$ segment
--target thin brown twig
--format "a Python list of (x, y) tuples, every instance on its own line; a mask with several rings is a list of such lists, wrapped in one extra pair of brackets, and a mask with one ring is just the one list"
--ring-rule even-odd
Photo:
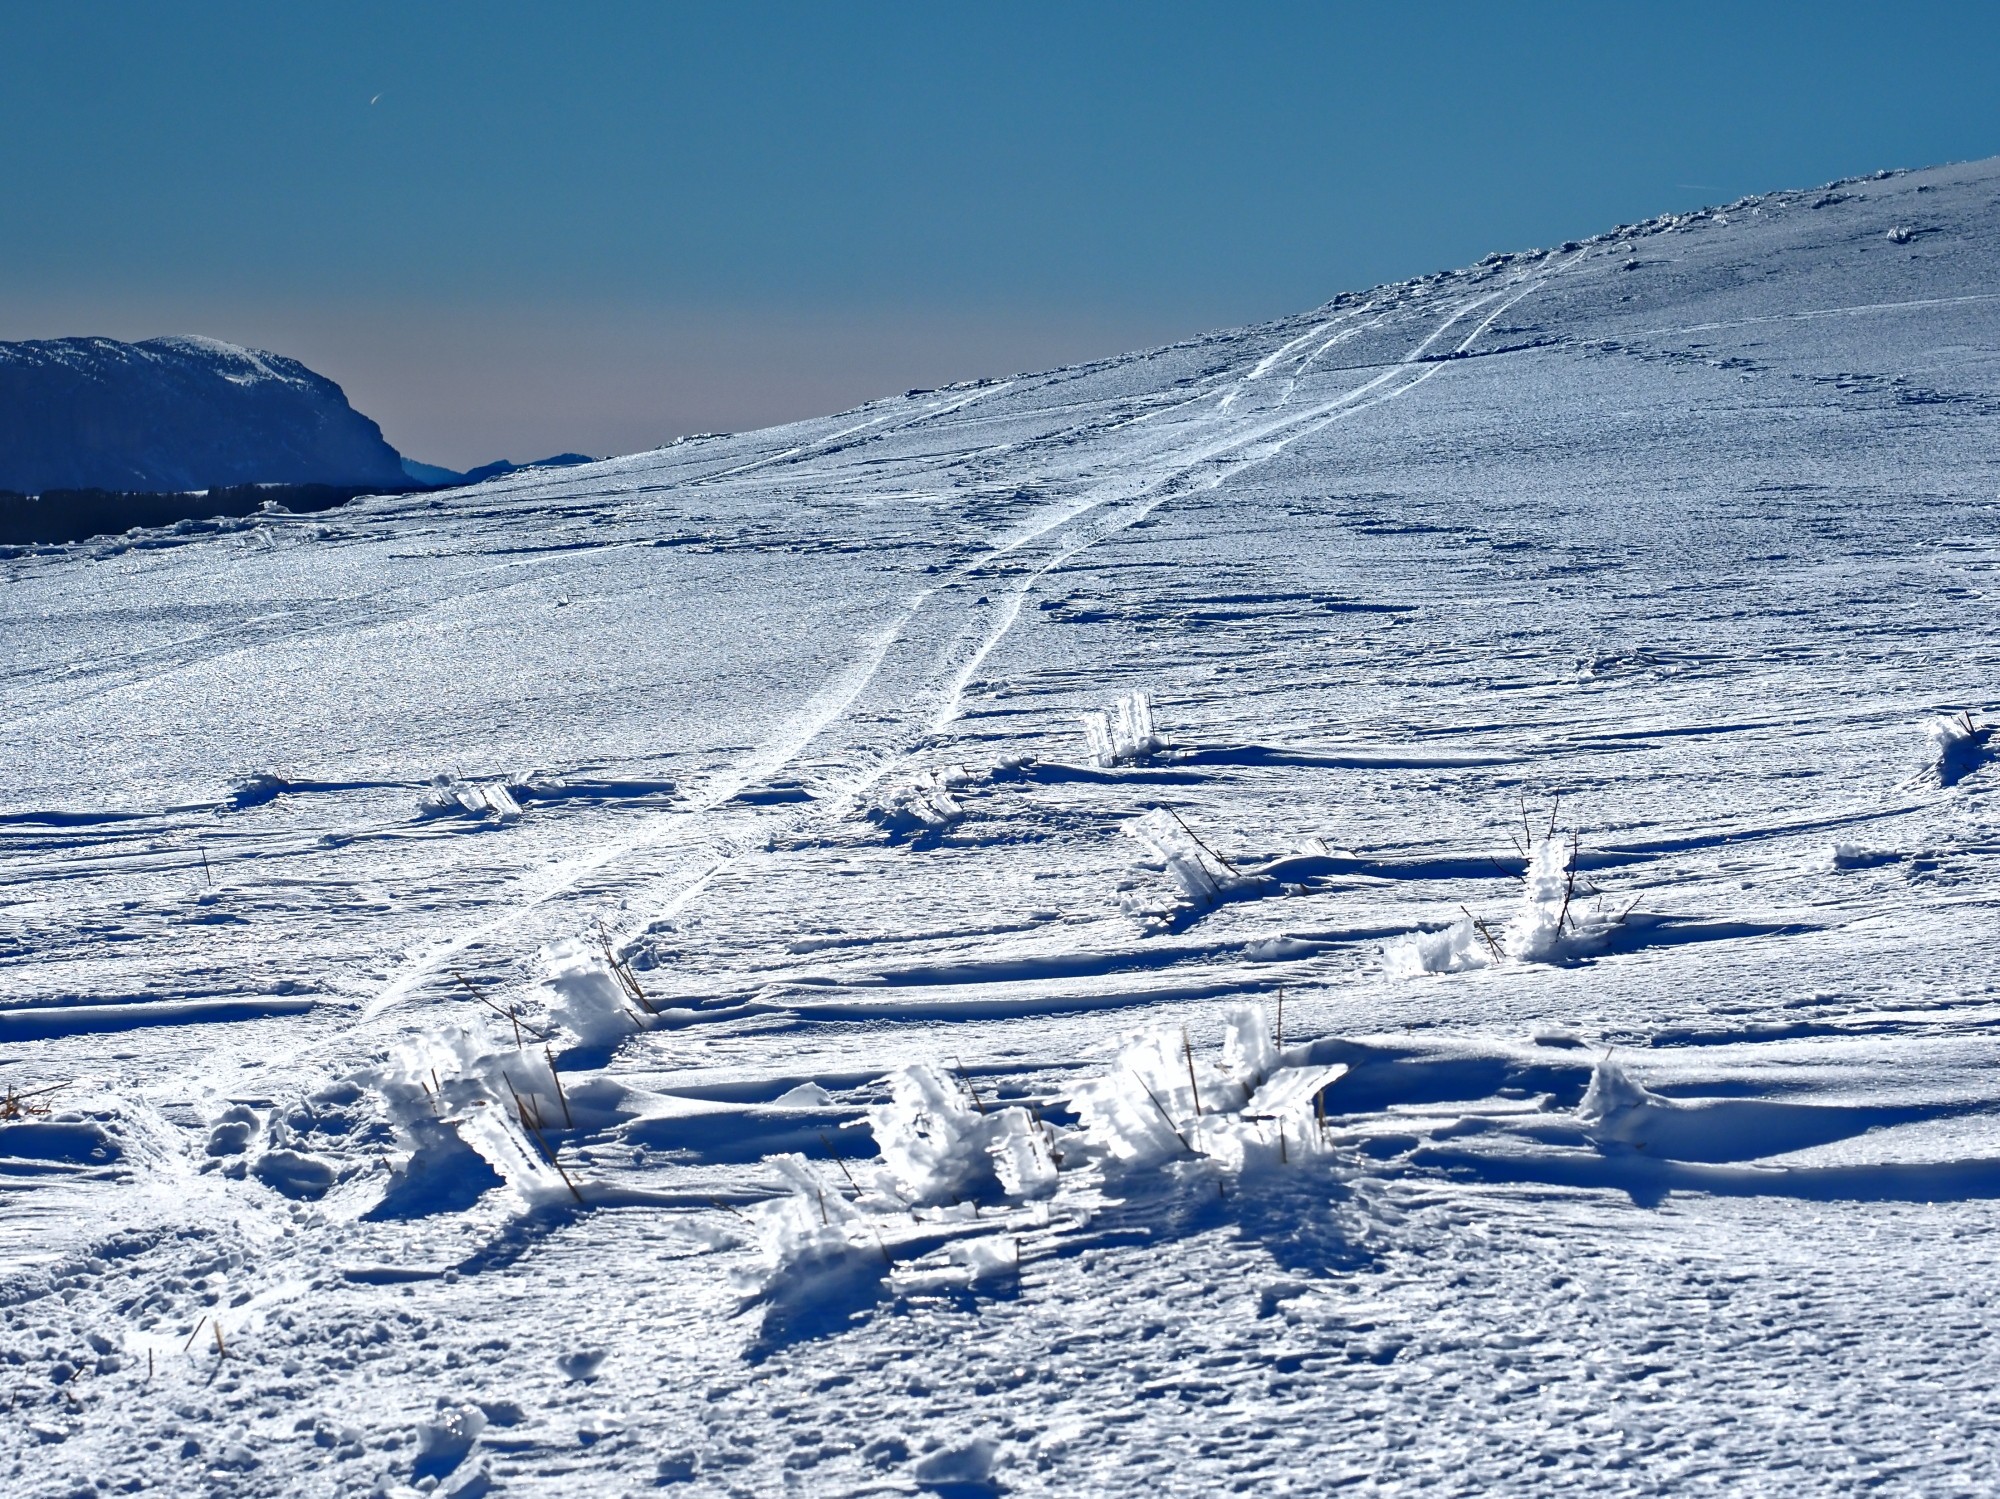
[(1169, 1127), (1170, 1131), (1191, 1156), (1197, 1154), (1183, 1132), (1177, 1127), (1157, 1096), (1143, 1078), (1134, 1071), (1132, 1074)]
[(539, 1105), (535, 1109), (531, 1120), (525, 1101), (503, 1068), (503, 1077), (516, 1103), (518, 1115), (523, 1126), (531, 1135), (549, 1164), (563, 1181), (575, 1201), (581, 1206), (585, 1204), (578, 1186), (561, 1163), (556, 1152), (543, 1136)]
[(1504, 957), (1504, 951), (1483, 920), (1474, 916), (1467, 907), (1461, 904), (1461, 910), (1480, 936), (1485, 942), (1495, 960), (1498, 961)]
[(600, 922), (598, 929), (599, 942), (607, 965), (614, 977), (630, 998), (651, 1015), (658, 1016), (659, 1010), (646, 995), (629, 963), (616, 957), (613, 951), (609, 936)]
[(565, 1118), (565, 1128), (574, 1129), (574, 1122), (553, 1056), (551, 1048), (545, 1047), (545, 1056)]
[(988, 1112), (985, 1105), (965, 1068), (961, 1058), (955, 1058), (959, 1075), (971, 1096), (980, 1114), (984, 1117)]
[(1576, 885), (1580, 844), (1580, 838), (1573, 834), (1571, 852), (1566, 873), (1566, 881), (1564, 897), (1558, 920), (1558, 936), (1562, 934), (1569, 922), (1569, 913)]
[(1168, 813), (1200, 850), (1207, 854), (1223, 867), (1233, 877), (1240, 877), (1236, 868), (1195, 833), (1175, 811), (1168, 809)]
[(830, 1157), (841, 1171), (858, 1198), (863, 1192), (844, 1160), (837, 1152), (830, 1137), (822, 1130), (819, 1135)]

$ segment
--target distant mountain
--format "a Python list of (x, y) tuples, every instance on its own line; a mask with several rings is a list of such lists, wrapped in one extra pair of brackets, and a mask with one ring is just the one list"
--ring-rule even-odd
[(402, 460), (403, 471), (412, 481), (427, 485), (470, 485), (533, 468), (561, 468), (599, 461), (591, 456), (577, 453), (564, 453), (523, 464), (500, 460), (460, 472), (406, 458)]
[(411, 484), (399, 454), (384, 438), (376, 423), (353, 409), (337, 384), (288, 358), (202, 337), (162, 337), (134, 343), (89, 337), (0, 343), (0, 488), (33, 495), (47, 490), (182, 491), (255, 483), (324, 484), (405, 489)]

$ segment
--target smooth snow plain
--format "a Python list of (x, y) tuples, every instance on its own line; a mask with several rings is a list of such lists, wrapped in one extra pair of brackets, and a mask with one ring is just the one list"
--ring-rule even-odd
[(2000, 1261), (2000, 768), (1988, 755), (2000, 629), (2000, 162), (1782, 192), (1340, 298), (1306, 315), (1051, 373), (908, 394), (831, 418), (436, 494), (11, 553), (0, 561), (0, 1059), (5, 1481), (16, 1494), (1227, 1493), (1990, 1493), (2000, 1482), (1994, 1292)]

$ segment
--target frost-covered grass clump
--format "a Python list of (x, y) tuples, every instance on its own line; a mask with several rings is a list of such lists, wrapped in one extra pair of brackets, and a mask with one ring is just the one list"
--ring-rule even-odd
[(543, 951), (548, 1018), (587, 1046), (606, 1046), (653, 1027), (659, 1020), (659, 1008), (648, 996), (629, 964), (616, 956), (607, 938), (601, 937), (595, 946), (576, 938), (553, 944)]
[(543, 1004), (538, 1018), (501, 1006), (470, 980), (458, 982), (507, 1025), (499, 1042), (462, 1027), (448, 1026), (411, 1037), (354, 1080), (372, 1094), (400, 1150), (382, 1206), (397, 1216), (430, 1211), (432, 1202), (462, 1195), (466, 1181), (503, 1182), (528, 1210), (589, 1203), (598, 1197), (560, 1157), (565, 1138), (614, 1123), (630, 1104), (630, 1090), (602, 1073), (566, 1084), (558, 1063), (572, 1040), (587, 1048), (614, 1043), (656, 1023), (658, 1015), (631, 972), (601, 936), (595, 947), (579, 939), (557, 943), (544, 950)]
[(1912, 784), (1932, 784), (1944, 789), (1954, 786), (1977, 770), (1993, 757), (1992, 741), (1993, 725), (1977, 724), (1969, 713), (1934, 718), (1926, 727), (1929, 750), (1927, 765)]
[(1287, 1164), (1324, 1149), (1320, 1096), (1348, 1070), (1344, 1064), (1321, 1066), (1288, 1063), (1271, 1037), (1263, 1010), (1246, 1004), (1230, 1011), (1219, 1059), (1198, 1061), (1185, 1031), (1155, 1031), (1133, 1039), (1119, 1053), (1111, 1072), (1079, 1088), (1073, 1099), (1085, 1151), (1110, 1172), (1176, 1162), (1203, 1163), (1237, 1174), (1260, 1165)]
[(1262, 877), (1244, 875), (1195, 834), (1179, 816), (1166, 808), (1155, 808), (1124, 824), (1123, 831), (1148, 851), (1144, 866), (1151, 873), (1165, 874), (1174, 891), (1166, 900), (1135, 893), (1130, 882), (1122, 889), (1118, 904), (1124, 912), (1145, 927), (1170, 927), (1182, 919), (1211, 909), (1233, 897), (1270, 886)]
[(1086, 713), (1081, 719), (1092, 764), (1106, 769), (1147, 760), (1165, 748), (1164, 740), (1158, 735), (1154, 724), (1149, 695), (1143, 692), (1135, 692), (1120, 698), (1109, 711)]
[(871, 1175), (876, 1194), (886, 1194), (898, 1208), (999, 1196), (1017, 1200), (1041, 1196), (1054, 1188), (1060, 1158), (1050, 1129), (1019, 1105), (990, 1109), (974, 1094), (932, 1066), (918, 1065), (903, 1068), (889, 1078), (891, 1101), (869, 1109), (869, 1121), (881, 1152), (881, 1164)]
[(418, 815), (427, 818), (459, 816), (505, 824), (520, 820), (524, 812), (513, 787), (503, 781), (475, 782), (461, 781), (447, 773), (434, 778), (430, 786), (419, 798)]
[(1120, 1048), (1107, 1072), (1051, 1107), (1076, 1123), (1056, 1127), (1031, 1106), (989, 1104), (961, 1080), (930, 1064), (908, 1065), (887, 1079), (891, 1098), (867, 1113), (880, 1153), (874, 1161), (847, 1161), (832, 1152), (823, 1164), (793, 1153), (768, 1159), (784, 1190), (756, 1211), (760, 1267), (744, 1277), (744, 1289), (786, 1317), (796, 1314), (816, 1279), (827, 1296), (851, 1295), (857, 1275), (871, 1286), (890, 1274), (931, 1274), (920, 1263), (939, 1243), (961, 1282), (1018, 1263), (1018, 1249), (994, 1236), (1012, 1213), (1031, 1208), (1043, 1220), (1071, 1194), (1115, 1183), (1124, 1196), (1171, 1188), (1188, 1172), (1218, 1182), (1270, 1167), (1301, 1166), (1331, 1153), (1321, 1095), (1347, 1072), (1346, 1065), (1312, 1065), (1303, 1047), (1286, 1054), (1273, 1042), (1263, 1010), (1246, 1004), (1229, 1012), (1219, 1054), (1198, 1057), (1184, 1029), (1136, 1034)]
[(1461, 921), (1443, 930), (1416, 933), (1387, 945), (1384, 960), (1392, 973), (1408, 976), (1462, 971), (1511, 963), (1554, 963), (1589, 954), (1601, 947), (1627, 914), (1608, 911), (1601, 897), (1578, 891), (1580, 840), (1556, 834), (1552, 824), (1547, 834), (1529, 841), (1522, 894), (1511, 916), (1497, 924), (1466, 911)]

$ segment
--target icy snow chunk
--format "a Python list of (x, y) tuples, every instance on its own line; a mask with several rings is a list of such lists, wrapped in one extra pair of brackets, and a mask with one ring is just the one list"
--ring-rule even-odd
[(991, 1478), (1000, 1454), (1000, 1443), (990, 1438), (980, 1437), (960, 1444), (943, 1447), (919, 1461), (911, 1471), (918, 1482), (927, 1486), (951, 1484), (983, 1484)]
[(1302, 1122), (1313, 1114), (1318, 1096), (1349, 1073), (1347, 1064), (1335, 1064), (1285, 1068), (1278, 1071), (1251, 1096), (1243, 1111), (1248, 1116), (1297, 1118)]
[(1019, 1245), (1017, 1239), (989, 1236), (960, 1241), (948, 1247), (947, 1256), (951, 1262), (964, 1270), (969, 1281), (974, 1282), (1017, 1273), (1019, 1266)]
[(1092, 764), (1105, 768), (1144, 760), (1164, 749), (1164, 743), (1155, 730), (1149, 696), (1143, 692), (1135, 692), (1120, 698), (1110, 711), (1086, 713), (1081, 719)]
[(1233, 1006), (1226, 1015), (1221, 1063), (1222, 1069), (1246, 1087), (1260, 1086), (1279, 1066), (1279, 1053), (1272, 1039), (1266, 1013), (1260, 1006), (1245, 1003)]
[(808, 1081), (791, 1088), (771, 1101), (772, 1106), (796, 1108), (821, 1107), (829, 1106), (833, 1101), (831, 1095), (822, 1087), (815, 1082)]
[(866, 815), (892, 835), (906, 835), (943, 829), (962, 819), (965, 810), (953, 793), (971, 784), (974, 777), (962, 764), (923, 770), (907, 785), (886, 793)]
[(1011, 1198), (1038, 1198), (1056, 1190), (1059, 1163), (1048, 1131), (1023, 1108), (1009, 1107), (992, 1116), (987, 1149), (993, 1161), (993, 1170), (1003, 1192)]
[(225, 1111), (211, 1128), (206, 1146), (207, 1155), (218, 1157), (244, 1154), (263, 1129), (263, 1116), (255, 1110), (242, 1105), (235, 1105)]
[(609, 1354), (609, 1350), (600, 1348), (584, 1348), (567, 1353), (557, 1358), (557, 1366), (567, 1380), (580, 1382), (593, 1380)]
[(1861, 845), (1844, 842), (1833, 842), (1827, 849), (1827, 865), (1837, 870), (1867, 868), (1894, 862), (1901, 856), (1892, 851), (1871, 850)]
[(1273, 962), (1288, 961), (1311, 956), (1319, 950), (1313, 943), (1289, 936), (1279, 936), (1250, 942), (1243, 950), (1243, 956), (1248, 960), (1258, 962)]
[(1385, 968), (1394, 976), (1407, 977), (1456, 972), (1490, 965), (1491, 957), (1471, 917), (1466, 917), (1452, 926), (1433, 932), (1420, 931), (1387, 944), (1383, 950)]
[(237, 811), (271, 802), (291, 789), (291, 783), (284, 778), (273, 774), (260, 772), (249, 775), (237, 781), (222, 803), (222, 807), (228, 810)]

